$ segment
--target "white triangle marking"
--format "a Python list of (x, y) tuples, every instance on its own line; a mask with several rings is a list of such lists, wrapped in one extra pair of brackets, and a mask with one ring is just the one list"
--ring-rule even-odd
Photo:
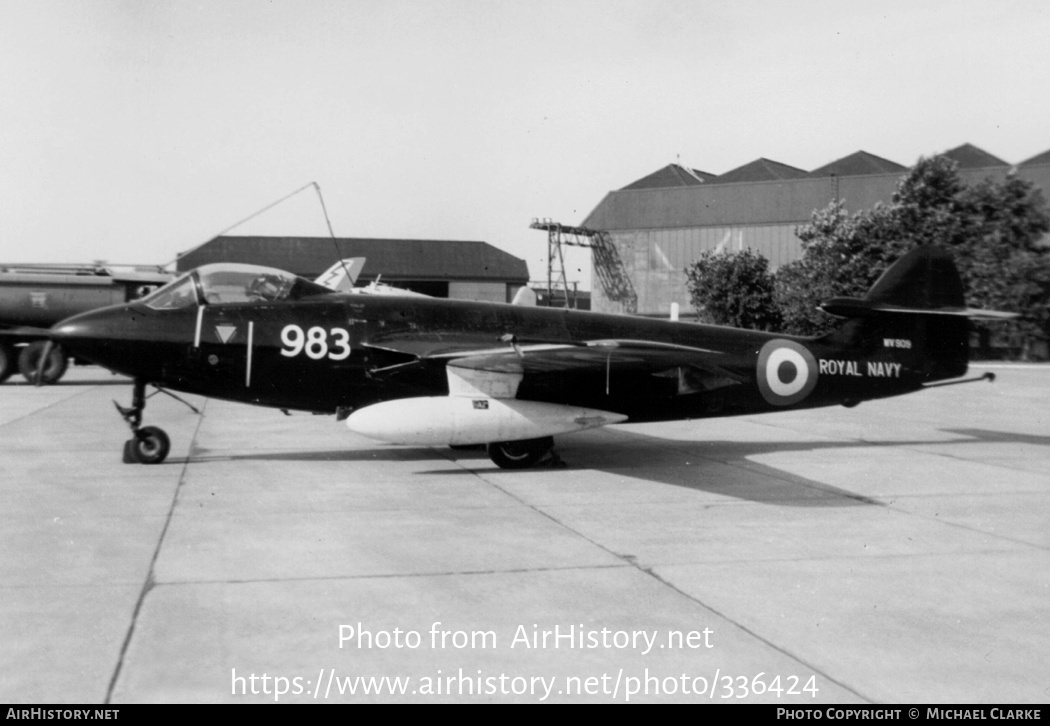
[(225, 345), (235, 335), (237, 330), (236, 326), (226, 325), (217, 325), (215, 328), (220, 339)]

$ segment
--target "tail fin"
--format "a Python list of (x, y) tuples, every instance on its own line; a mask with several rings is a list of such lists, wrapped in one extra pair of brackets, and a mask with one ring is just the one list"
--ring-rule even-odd
[(849, 319), (824, 339), (829, 343), (862, 349), (870, 355), (885, 347), (894, 348), (918, 370), (924, 371), (927, 382), (965, 375), (968, 364), (969, 336), (969, 318), (1000, 319), (1014, 317), (1014, 314), (968, 309), (965, 304), (963, 284), (951, 255), (946, 251), (927, 244), (911, 250), (886, 270), (863, 298), (834, 298), (821, 305), (824, 312)]
[(314, 281), (334, 291), (346, 292), (352, 290), (367, 258), (359, 257), (357, 258), (348, 258), (338, 261), (321, 275)]

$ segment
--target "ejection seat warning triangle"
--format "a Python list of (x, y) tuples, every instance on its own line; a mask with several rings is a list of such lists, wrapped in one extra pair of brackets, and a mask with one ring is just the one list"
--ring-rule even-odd
[(223, 344), (227, 344), (236, 333), (236, 326), (226, 325), (217, 325), (215, 328), (217, 334)]

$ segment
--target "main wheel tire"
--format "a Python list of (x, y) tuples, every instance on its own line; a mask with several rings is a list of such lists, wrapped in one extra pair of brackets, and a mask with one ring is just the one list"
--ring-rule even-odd
[(17, 367), (17, 355), (14, 347), (7, 343), (0, 343), (0, 383), (6, 381), (15, 371)]
[(522, 469), (534, 466), (552, 449), (554, 444), (553, 437), (543, 437), (543, 438), (503, 442), (495, 442), (487, 444), (487, 451), (490, 458), (498, 467), (505, 469)]
[(168, 436), (162, 429), (152, 426), (142, 428), (135, 432), (135, 436), (125, 444), (125, 461), (130, 457), (133, 461), (144, 464), (158, 464), (164, 461), (170, 450), (170, 440)]
[(42, 384), (52, 384), (57, 382), (65, 373), (68, 366), (68, 360), (60, 347), (56, 345), (52, 346), (43, 367), (40, 372), (40, 359), (44, 352), (48, 341), (35, 341), (24, 348), (18, 358), (19, 369), (24, 378), (30, 383), (35, 384), (39, 370)]

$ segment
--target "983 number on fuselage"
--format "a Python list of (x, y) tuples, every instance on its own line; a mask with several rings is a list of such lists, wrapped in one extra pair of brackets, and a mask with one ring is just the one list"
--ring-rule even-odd
[(344, 309), (337, 305), (300, 304), (275, 320), (274, 310), (261, 310), (257, 307), (212, 305), (202, 309), (196, 343), (190, 354), (191, 367), (200, 378), (202, 394), (225, 399), (300, 410), (329, 411), (347, 400), (351, 392), (364, 384), (363, 362), (354, 358), (356, 348)]
[(283, 328), (280, 335), (282, 344), (281, 355), (290, 358), (303, 354), (314, 360), (328, 359), (335, 361), (347, 360), (352, 353), (349, 331), (343, 328), (334, 327), (327, 330), (317, 325), (305, 330), (297, 324), (289, 324)]

